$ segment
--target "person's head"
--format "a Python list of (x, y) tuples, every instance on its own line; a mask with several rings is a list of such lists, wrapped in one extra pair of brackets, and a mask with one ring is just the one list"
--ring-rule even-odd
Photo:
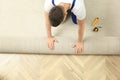
[(54, 27), (57, 27), (59, 25), (65, 20), (67, 13), (65, 11), (64, 7), (60, 6), (55, 6), (50, 10), (49, 15), (50, 24)]

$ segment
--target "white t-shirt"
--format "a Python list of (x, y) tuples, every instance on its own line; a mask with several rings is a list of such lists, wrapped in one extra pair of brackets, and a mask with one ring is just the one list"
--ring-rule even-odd
[[(72, 10), (71, 10), (74, 14), (75, 16), (76, 14), (77, 19), (81, 20), (85, 18), (86, 16), (86, 11), (85, 7), (84, 0), (76, 0), (75, 4)], [(52, 0), (46, 0), (44, 6), (45, 11), (48, 12), (52, 9), (51, 8), (55, 7), (54, 6), (52, 3)], [(73, 0), (54, 0), (55, 5), (57, 5), (61, 3), (62, 2), (66, 3), (70, 3), (72, 7)]]

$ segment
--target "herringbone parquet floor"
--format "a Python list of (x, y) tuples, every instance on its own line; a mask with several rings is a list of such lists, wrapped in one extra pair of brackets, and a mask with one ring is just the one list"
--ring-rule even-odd
[(0, 54), (0, 80), (120, 80), (120, 56), (106, 56), (98, 55), (100, 56), (92, 55), (34, 55), (16, 54)]

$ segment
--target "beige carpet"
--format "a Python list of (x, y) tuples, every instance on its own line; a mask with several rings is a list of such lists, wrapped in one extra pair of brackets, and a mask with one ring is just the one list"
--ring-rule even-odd
[[(67, 22), (57, 28), (52, 28), (53, 35), (59, 40), (59, 44), (55, 44), (55, 49), (56, 50), (52, 51), (47, 48), (46, 39), (46, 34), (44, 18), (44, 1), (46, 0), (15, 0), (0, 0), (0, 52), (4, 52), (29, 53), (39, 53), (60, 54), (58, 53), (65, 54), (75, 54), (75, 50), (72, 47), (73, 43), (77, 40), (77, 35), (78, 27), (72, 23), (70, 18)], [(106, 53), (111, 54), (116, 54), (120, 53), (120, 23), (119, 25), (120, 17), (120, 11), (116, 9), (120, 9), (120, 0), (111, 0), (113, 1), (107, 0), (85, 0), (86, 9), (87, 13), (86, 20), (84, 44), (84, 49), (83, 54), (102, 54)], [(97, 17), (101, 18), (100, 19), (99, 22), (96, 26), (99, 25), (103, 25), (103, 27), (97, 32), (96, 33), (92, 31), (94, 27), (90, 26), (92, 21)]]
[(120, 56), (107, 56), (97, 55), (99, 56), (93, 55), (83, 55), (79, 56), (71, 55), (36, 55), (10, 54), (0, 54), (0, 80), (120, 80), (120, 75), (119, 77), (120, 71)]

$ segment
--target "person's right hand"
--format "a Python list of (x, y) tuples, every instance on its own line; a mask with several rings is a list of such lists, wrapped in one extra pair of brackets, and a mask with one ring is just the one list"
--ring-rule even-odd
[(58, 42), (57, 39), (56, 39), (53, 37), (49, 37), (47, 40), (48, 48), (52, 50), (54, 50), (55, 46), (54, 45), (55, 42)]

